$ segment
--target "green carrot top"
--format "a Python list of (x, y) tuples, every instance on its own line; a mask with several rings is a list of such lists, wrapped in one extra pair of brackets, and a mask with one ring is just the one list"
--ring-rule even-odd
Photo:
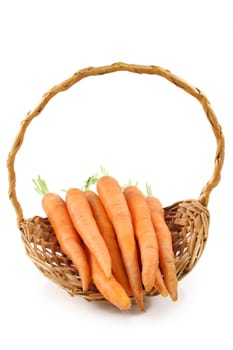
[(37, 179), (33, 179), (34, 187), (34, 188), (40, 195), (44, 195), (49, 192), (49, 190), (45, 181), (46, 180), (44, 180), (38, 175)]

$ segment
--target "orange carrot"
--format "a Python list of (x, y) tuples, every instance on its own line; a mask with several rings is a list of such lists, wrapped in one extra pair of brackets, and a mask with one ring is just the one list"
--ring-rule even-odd
[(135, 186), (129, 186), (124, 190), (124, 194), (130, 211), (134, 228), (135, 233), (138, 243), (141, 258), (142, 268), (142, 280), (146, 291), (150, 292), (154, 285), (157, 273), (158, 273), (158, 266), (159, 260), (157, 239), (151, 219), (150, 211), (147, 204), (146, 200), (142, 192)]
[(135, 298), (140, 309), (144, 311), (143, 296), (143, 292), (140, 271), (138, 260), (137, 250), (132, 221), (125, 197), (119, 184), (112, 176), (102, 176), (97, 183), (97, 191), (109, 218), (110, 218), (116, 233), (122, 256), (129, 281), (132, 293)]
[(96, 258), (104, 272), (107, 277), (111, 277), (111, 258), (108, 249), (104, 240), (100, 233), (94, 218), (91, 208), (87, 199), (83, 191), (79, 189), (69, 189), (66, 194), (66, 202), (67, 208), (75, 228), (90, 251)]
[(112, 265), (112, 271), (115, 277), (118, 281), (124, 288), (128, 295), (130, 295), (130, 288), (127, 275), (125, 269), (122, 259), (121, 254), (117, 240), (116, 235), (111, 222), (109, 219), (100, 199), (96, 193), (89, 190), (84, 192), (88, 200), (92, 210), (94, 218), (108, 248), (111, 257)]
[(80, 274), (83, 291), (87, 291), (89, 286), (90, 280), (90, 270), (88, 260), (83, 246), (80, 238), (73, 225), (70, 217), (66, 207), (65, 201), (61, 197), (56, 194), (50, 193), (46, 184), (44, 180), (43, 180), (38, 176), (38, 180), (33, 180), (35, 187), (36, 191), (41, 195), (43, 195), (42, 202), (42, 206), (46, 214), (53, 229), (59, 244), (63, 253), (67, 255), (70, 258)]
[(156, 276), (155, 283), (154, 285), (157, 290), (161, 296), (166, 297), (169, 295), (169, 294), (164, 282), (160, 269), (159, 269)]
[(121, 285), (116, 279), (113, 274), (108, 279), (102, 270), (98, 262), (93, 254), (90, 254), (90, 258), (92, 278), (94, 282), (95, 285), (99, 291), (104, 297), (107, 300), (117, 307), (122, 310), (126, 310), (131, 308), (131, 301), (124, 289)]
[(172, 246), (172, 240), (171, 233), (165, 221), (162, 206), (159, 200), (153, 197), (148, 197), (147, 201), (151, 214), (151, 218), (155, 229), (158, 242), (159, 250), (159, 256), (161, 268), (164, 278), (165, 284), (173, 301), (177, 301), (177, 286), (178, 282), (177, 280), (175, 263), (174, 254)]

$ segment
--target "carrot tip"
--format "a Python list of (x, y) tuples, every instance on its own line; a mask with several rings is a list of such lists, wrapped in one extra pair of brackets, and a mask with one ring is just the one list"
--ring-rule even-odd
[(162, 297), (168, 297), (169, 293), (166, 291), (161, 291), (160, 294)]
[(176, 302), (178, 300), (178, 296), (176, 292), (175, 294), (170, 294), (170, 296), (173, 302)]
[(145, 311), (144, 303), (143, 300), (137, 300), (139, 299), (136, 300), (139, 310), (143, 312), (144, 311)]
[(139, 310), (142, 312), (146, 312), (145, 311), (144, 305), (140, 305), (142, 306), (139, 306)]
[(145, 285), (144, 283), (145, 290), (148, 294), (149, 293), (152, 291), (153, 287), (153, 284), (152, 286), (150, 285)]
[(122, 307), (121, 306), (121, 310), (127, 310), (131, 309), (132, 305), (130, 299), (129, 302), (125, 305)]
[(88, 291), (88, 286), (84, 286), (82, 283), (82, 287), (83, 293), (87, 293)]

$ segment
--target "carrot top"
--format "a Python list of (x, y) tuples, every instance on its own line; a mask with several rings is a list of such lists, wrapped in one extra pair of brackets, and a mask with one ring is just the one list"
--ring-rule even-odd
[(83, 187), (82, 188), (83, 191), (86, 191), (90, 189), (92, 185), (96, 184), (96, 182), (97, 182), (99, 178), (99, 174), (97, 173), (93, 174), (92, 176), (88, 177), (88, 178), (85, 182)]
[(32, 180), (34, 184), (34, 188), (40, 195), (44, 195), (50, 192), (49, 191), (49, 190), (45, 181), (46, 180), (44, 180), (38, 175), (37, 179), (34, 179)]
[(148, 197), (152, 197), (153, 195), (153, 194), (152, 190), (151, 185), (150, 186), (147, 182), (146, 185), (146, 189), (147, 195)]

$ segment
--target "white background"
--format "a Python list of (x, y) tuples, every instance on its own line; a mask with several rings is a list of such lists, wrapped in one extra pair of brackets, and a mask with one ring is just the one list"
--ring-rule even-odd
[[(173, 349), (190, 349), (218, 347), (232, 350), (232, 245), (233, 241), (231, 217), (232, 193), (232, 172), (230, 168), (232, 156), (232, 39), (233, 33), (231, 1), (147, 1), (44, 1), (8, 0), (0, 4), (0, 75), (1, 79), (0, 90), (0, 137), (1, 255), (1, 272), (0, 309), (1, 327), (0, 348), (45, 349), (77, 348), (114, 349), (133, 347)], [(179, 300), (175, 303), (157, 296), (146, 301), (146, 312), (140, 313), (136, 308), (124, 313), (101, 303), (90, 303), (78, 297), (73, 298), (44, 277), (26, 256), (15, 221), (15, 213), (7, 197), (8, 186), (6, 164), (7, 156), (21, 121), (29, 110), (34, 107), (48, 89), (67, 78), (80, 68), (110, 64), (118, 61), (130, 63), (159, 65), (172, 71), (206, 93), (218, 117), (226, 138), (226, 157), (220, 183), (210, 196), (209, 208), (211, 215), (209, 238), (203, 255), (195, 268), (179, 285)], [(123, 183), (129, 179), (138, 180), (143, 190), (144, 182), (148, 181), (165, 206), (182, 199), (196, 198), (212, 174), (216, 147), (215, 140), (209, 124), (198, 102), (162, 78), (124, 73), (117, 73), (106, 76), (89, 78), (53, 98), (44, 111), (30, 126), (16, 163), (17, 193), (26, 218), (41, 213), (40, 198), (33, 190), (32, 179), (39, 174), (46, 179), (50, 189), (55, 191), (72, 186), (81, 186), (84, 180), (103, 165)]]

